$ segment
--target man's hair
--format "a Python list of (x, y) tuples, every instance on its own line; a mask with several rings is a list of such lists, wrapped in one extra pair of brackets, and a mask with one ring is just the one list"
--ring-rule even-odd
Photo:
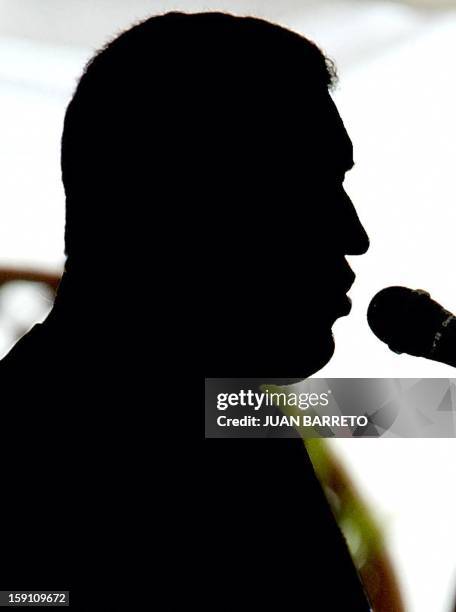
[(218, 13), (169, 13), (150, 18), (123, 33), (101, 50), (87, 65), (66, 113), (62, 143), (62, 174), (66, 195), (66, 217), (65, 240), (66, 253), (70, 255), (79, 248), (91, 231), (100, 238), (101, 220), (112, 214), (112, 195), (123, 189), (121, 177), (127, 175), (129, 183), (144, 180), (144, 155), (148, 160), (147, 172), (151, 187), (160, 175), (159, 167), (172, 163), (177, 172), (186, 155), (179, 152), (187, 133), (186, 153), (191, 159), (190, 128), (195, 123), (194, 142), (213, 132), (220, 134), (225, 125), (226, 135), (238, 126), (240, 119), (253, 123), (260, 114), (264, 120), (264, 113), (258, 113), (259, 106), (270, 108), (284, 99), (299, 100), (299, 110), (305, 115), (305, 99), (332, 88), (337, 80), (333, 63), (309, 40), (284, 28), (259, 19)]

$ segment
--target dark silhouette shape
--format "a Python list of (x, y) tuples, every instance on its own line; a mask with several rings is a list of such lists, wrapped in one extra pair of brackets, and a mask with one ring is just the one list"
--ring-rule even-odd
[[(66, 196), (66, 269), (51, 316), (21, 341), (0, 366), (3, 394), (9, 399), (11, 426), (23, 414), (22, 457), (11, 471), (11, 481), (21, 479), (37, 490), (41, 470), (54, 482), (69, 481), (56, 516), (46, 516), (50, 505), (35, 491), (42, 506), (27, 504), (30, 516), (36, 516), (63, 559), (82, 538), (88, 548), (85, 568), (106, 557), (113, 546), (108, 516), (117, 503), (119, 489), (134, 508), (138, 495), (123, 475), (125, 456), (119, 452), (118, 428), (132, 421), (126, 410), (136, 411), (150, 393), (152, 359), (159, 359), (177, 380), (200, 351), (202, 328), (206, 330), (206, 376), (305, 377), (319, 370), (330, 358), (334, 349), (331, 328), (336, 318), (349, 312), (345, 294), (354, 278), (344, 256), (366, 252), (368, 238), (342, 185), (345, 172), (353, 165), (352, 145), (328, 91), (335, 78), (333, 67), (314, 44), (292, 32), (260, 20), (219, 14), (171, 14), (151, 19), (120, 35), (89, 63), (67, 110), (62, 143), (62, 173)], [(344, 543), (325, 502), (302, 444), (296, 440), (222, 441), (208, 445), (210, 498), (206, 514), (214, 535), (208, 555), (218, 575), (248, 576), (251, 588), (243, 595), (237, 585), (219, 586), (224, 601), (258, 608), (267, 600), (287, 609), (298, 604), (309, 610), (369, 609)], [(42, 572), (46, 585), (71, 583), (71, 565), (53, 561)], [(43, 560), (30, 553), (28, 573), (21, 558), (9, 566), (9, 576), (31, 576)], [(32, 525), (21, 534), (24, 542), (40, 529)], [(72, 542), (58, 543), (60, 529)], [(158, 344), (157, 331), (165, 332), (165, 343)], [(46, 443), (33, 437), (46, 431)], [(227, 521), (216, 521), (222, 508)], [(110, 457), (108, 468), (98, 455)], [(14, 499), (7, 507), (18, 512)], [(82, 521), (71, 519), (77, 511)]]

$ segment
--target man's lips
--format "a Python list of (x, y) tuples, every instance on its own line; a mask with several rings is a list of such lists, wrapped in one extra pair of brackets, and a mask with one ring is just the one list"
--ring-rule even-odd
[(352, 300), (347, 296), (347, 292), (349, 291), (353, 284), (356, 277), (354, 273), (350, 269), (350, 275), (346, 282), (341, 289), (337, 296), (333, 298), (333, 302), (334, 306), (333, 312), (339, 317), (346, 316), (350, 313), (352, 306)]
[[(344, 267), (343, 271), (340, 267), (337, 271), (328, 272), (325, 276), (325, 290), (318, 292), (318, 298), (314, 303), (315, 311), (315, 317), (320, 317), (332, 323), (339, 317), (347, 316), (350, 312), (352, 307), (352, 300), (346, 295), (354, 283), (356, 276), (351, 269)], [(337, 284), (333, 281), (337, 279)]]
[(345, 316), (349, 314), (351, 310), (352, 306), (352, 300), (346, 295), (344, 295), (341, 300), (339, 312), (340, 312), (339, 316)]

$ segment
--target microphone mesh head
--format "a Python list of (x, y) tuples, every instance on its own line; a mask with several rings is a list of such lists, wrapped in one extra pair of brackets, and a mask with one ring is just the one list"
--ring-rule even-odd
[(430, 356), (436, 334), (449, 313), (433, 300), (427, 292), (420, 290), (414, 290), (404, 287), (397, 286), (384, 289), (375, 295), (369, 306), (367, 316), (370, 328), (379, 339), (388, 344), (389, 348), (395, 352), (400, 353), (404, 352), (416, 356)]

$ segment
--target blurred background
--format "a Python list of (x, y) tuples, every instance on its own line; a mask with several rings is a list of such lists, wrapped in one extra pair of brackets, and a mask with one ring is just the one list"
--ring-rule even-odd
[[(393, 354), (370, 333), (364, 316), (370, 299), (380, 288), (395, 284), (426, 289), (447, 308), (456, 311), (456, 285), (453, 254), (455, 234), (456, 86), (454, 76), (456, 44), (456, 4), (453, 0), (404, 2), (295, 0), (173, 2), (130, 0), (0, 0), (0, 357), (32, 324), (43, 319), (52, 305), (53, 293), (63, 266), (64, 195), (60, 180), (59, 153), (63, 115), (82, 68), (93, 52), (125, 28), (144, 17), (169, 10), (220, 10), (265, 17), (290, 27), (313, 39), (337, 64), (341, 82), (333, 95), (354, 143), (356, 167), (347, 177), (346, 187), (372, 240), (369, 254), (351, 261), (358, 280), (350, 293), (354, 303), (351, 316), (335, 323), (336, 353), (332, 361), (318, 374), (325, 377), (450, 377), (454, 371), (445, 365)], [(454, 440), (336, 440), (330, 444), (333, 453), (348, 469), (379, 524), (396, 569), (407, 610), (419, 612), (449, 612), (456, 585), (456, 445)]]

